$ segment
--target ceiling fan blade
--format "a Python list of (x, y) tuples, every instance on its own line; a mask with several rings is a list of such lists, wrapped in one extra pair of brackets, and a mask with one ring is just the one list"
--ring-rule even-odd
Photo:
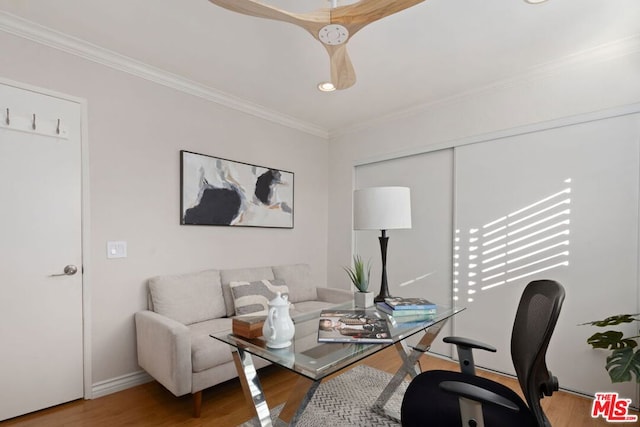
[(264, 4), (254, 0), (209, 0), (211, 3), (235, 12), (251, 16), (287, 22), (302, 27), (316, 37), (318, 32), (322, 27), (330, 22), (330, 9), (322, 9), (308, 13), (296, 13), (288, 12), (272, 6)]
[[(337, 90), (350, 88), (356, 81), (355, 71), (346, 49), (346, 43), (355, 33), (368, 24), (418, 4), (426, 0), (361, 0), (356, 3), (331, 9), (321, 9), (307, 13), (298, 13), (288, 12), (255, 0), (209, 0), (211, 3), (235, 12), (251, 16), (287, 22), (302, 27), (323, 44), (330, 56), (331, 70), (331, 80)], [(345, 39), (333, 44), (322, 39), (320, 31), (330, 24), (339, 24), (334, 27), (344, 26), (347, 30)], [(328, 31), (336, 32), (335, 28)]]
[(355, 84), (356, 80), (355, 71), (348, 55), (345, 42), (345, 44), (331, 46), (325, 45), (330, 57), (331, 81), (337, 90), (347, 89)]
[(331, 24), (340, 24), (348, 28), (351, 36), (368, 24), (416, 5), (426, 0), (396, 0), (392, 1), (384, 0), (362, 0), (356, 3), (335, 8), (331, 10)]

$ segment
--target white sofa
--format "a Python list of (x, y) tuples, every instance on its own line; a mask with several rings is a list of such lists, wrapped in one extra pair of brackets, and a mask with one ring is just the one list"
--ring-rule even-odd
[[(330, 307), (336, 304), (348, 301), (353, 298), (353, 293), (346, 290), (315, 286), (312, 280), (310, 267), (305, 264), (222, 270), (208, 270), (190, 274), (154, 277), (148, 280), (148, 309), (135, 314), (138, 360), (139, 365), (148, 373), (176, 396), (193, 394), (195, 416), (200, 417), (202, 390), (238, 376), (229, 346), (210, 337), (209, 334), (231, 330), (231, 317), (236, 315), (234, 296), (239, 282), (252, 283), (268, 279), (278, 285), (287, 285), (289, 292), (289, 299), (293, 304), (292, 315)], [(254, 357), (257, 368), (265, 366), (268, 362)]]

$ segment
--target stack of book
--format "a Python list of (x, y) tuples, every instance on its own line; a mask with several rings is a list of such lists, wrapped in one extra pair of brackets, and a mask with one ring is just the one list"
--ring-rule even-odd
[(431, 319), (436, 313), (436, 304), (422, 298), (389, 297), (383, 302), (378, 302), (376, 305), (378, 310), (390, 315), (398, 322), (417, 322)]

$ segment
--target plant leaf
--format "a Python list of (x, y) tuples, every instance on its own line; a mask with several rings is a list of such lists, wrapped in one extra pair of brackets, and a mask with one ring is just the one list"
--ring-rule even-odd
[(579, 325), (590, 325), (600, 327), (604, 327), (618, 325), (624, 323), (630, 323), (634, 321), (640, 321), (640, 319), (634, 318), (640, 314), (619, 314), (621, 315), (616, 315), (608, 317), (602, 320), (588, 322)]
[(610, 349), (612, 350), (626, 348), (632, 348), (637, 346), (637, 342), (633, 339), (627, 338), (623, 338), (623, 333), (618, 331), (607, 331), (602, 333), (596, 333), (587, 339), (587, 343), (591, 345), (593, 348)]
[(623, 348), (614, 350), (611, 355), (607, 359), (606, 368), (613, 383), (631, 381), (632, 379), (632, 374), (635, 376), (636, 382), (640, 383), (640, 350), (635, 351), (630, 347)]
[(350, 279), (356, 288), (361, 292), (366, 292), (368, 288), (370, 275), (371, 265), (369, 260), (366, 266), (359, 255), (354, 255), (353, 260), (353, 268), (349, 267), (343, 267), (348, 274)]

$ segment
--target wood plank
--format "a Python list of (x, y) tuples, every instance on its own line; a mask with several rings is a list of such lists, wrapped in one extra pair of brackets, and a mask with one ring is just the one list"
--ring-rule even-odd
[[(110, 427), (115, 425), (200, 427), (205, 425), (220, 426), (236, 426), (251, 418), (252, 410), (246, 403), (239, 380), (234, 379), (203, 391), (202, 413), (200, 418), (193, 418), (192, 396), (188, 395), (177, 398), (155, 381), (93, 400), (80, 400), (13, 419), (0, 423), (4, 427), (40, 427), (44, 425), (51, 427), (77, 427), (89, 425), (93, 427)], [(590, 418), (591, 399), (564, 392), (559, 392), (542, 400), (542, 404), (554, 427), (588, 427), (611, 426), (603, 418), (595, 419)], [(269, 406), (273, 407), (285, 402), (298, 378), (296, 374), (279, 367), (269, 366), (258, 371)], [(394, 348), (389, 348), (367, 359), (364, 364), (392, 373), (399, 367), (401, 362)], [(430, 356), (423, 356), (420, 361), (423, 370), (434, 369), (458, 369), (455, 363)], [(480, 371), (480, 375), (500, 382), (519, 391), (516, 380), (492, 373)]]

